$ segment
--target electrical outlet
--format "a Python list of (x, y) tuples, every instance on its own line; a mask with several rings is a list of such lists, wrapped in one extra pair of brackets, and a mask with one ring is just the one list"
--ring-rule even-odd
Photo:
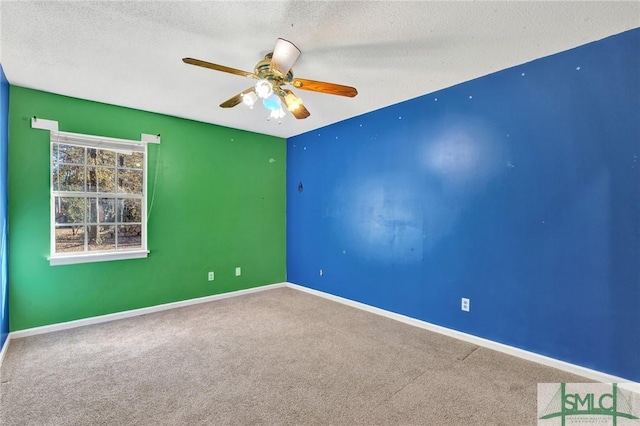
[(210, 272), (208, 272), (208, 281), (213, 281), (214, 279), (214, 272), (212, 271)]
[(468, 298), (462, 298), (461, 301), (461, 310), (464, 311), (469, 312), (470, 310), (470, 299)]
[(319, 271), (319, 275), (322, 276), (323, 276), (323, 271), (321, 268)]
[(235, 270), (235, 276), (241, 276), (241, 267), (236, 267)]

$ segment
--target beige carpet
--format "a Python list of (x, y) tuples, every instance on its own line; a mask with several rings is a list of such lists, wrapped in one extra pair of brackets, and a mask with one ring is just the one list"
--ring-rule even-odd
[(4, 425), (234, 425), (283, 424), (384, 425), (393, 424), (436, 425), (536, 425), (536, 386), (538, 382), (582, 382), (588, 380), (371, 314), (292, 289), (282, 288), (108, 323), (13, 340), (2, 367), (0, 391), (0, 423)]

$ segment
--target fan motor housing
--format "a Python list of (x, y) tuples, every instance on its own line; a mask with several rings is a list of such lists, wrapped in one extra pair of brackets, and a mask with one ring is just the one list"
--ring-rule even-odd
[(270, 81), (278, 85), (290, 84), (293, 79), (293, 73), (291, 69), (284, 78), (278, 71), (271, 68), (271, 61), (273, 54), (272, 52), (265, 55), (264, 59), (257, 63), (254, 69), (254, 74), (260, 79), (265, 79)]

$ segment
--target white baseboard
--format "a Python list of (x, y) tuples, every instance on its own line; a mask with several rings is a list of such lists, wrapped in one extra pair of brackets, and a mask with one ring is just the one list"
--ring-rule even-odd
[(187, 306), (229, 298), (286, 286), (286, 282), (273, 284), (236, 291), (169, 303), (143, 308), (109, 314), (66, 322), (32, 328), (11, 332), (9, 336), (14, 339), (41, 334), (106, 322), (143, 315)]
[(286, 283), (287, 287), (301, 291), (340, 303), (424, 329), (471, 343), (483, 347), (494, 350), (520, 358), (564, 371), (603, 383), (626, 383), (630, 385), (638, 385), (634, 381), (626, 379), (542, 355), (458, 331), (399, 314), (351, 300), (312, 289), (292, 283)]
[(0, 369), (1, 371), (2, 364), (5, 356), (8, 351), (8, 349), (10, 342), (11, 338), (11, 334), (9, 333), (0, 351)]

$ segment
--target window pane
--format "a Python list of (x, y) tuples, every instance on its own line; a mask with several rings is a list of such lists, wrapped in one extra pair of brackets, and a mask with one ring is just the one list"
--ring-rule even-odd
[(52, 186), (54, 191), (58, 191), (59, 189), (59, 181), (60, 167), (57, 163), (53, 163), (52, 166), (52, 172), (51, 176), (52, 180)]
[(118, 192), (122, 193), (137, 194), (142, 195), (143, 179), (143, 170), (126, 170), (118, 169)]
[(118, 225), (118, 248), (121, 249), (138, 248), (142, 248), (141, 229), (141, 225)]
[(93, 223), (97, 222), (98, 213), (97, 212), (98, 208), (97, 204), (98, 200), (97, 198), (87, 198), (86, 202), (87, 204), (87, 222), (89, 222)]
[(112, 198), (99, 198), (99, 214), (100, 212), (99, 221), (101, 223), (111, 223), (115, 222), (116, 212), (116, 200)]
[(55, 197), (54, 201), (55, 221), (57, 223), (84, 223), (85, 207), (85, 199), (81, 197)]
[(116, 200), (112, 198), (87, 198), (88, 208), (87, 207), (88, 216), (88, 222), (95, 223), (115, 223), (116, 209), (115, 210)]
[(87, 148), (87, 164), (108, 166), (115, 167), (115, 152), (107, 150), (103, 150), (94, 148)]
[(96, 168), (94, 167), (87, 167), (87, 184), (86, 191), (89, 192), (96, 192), (97, 190), (97, 179)]
[(115, 169), (101, 167), (87, 166), (87, 192), (114, 192), (115, 186)]
[(88, 227), (88, 248), (90, 251), (103, 250), (115, 250), (115, 226), (109, 226), (93, 225)]
[(84, 164), (85, 159), (84, 156), (84, 152), (85, 148), (71, 145), (58, 144), (54, 144), (53, 152), (54, 158), (54, 162), (65, 163), (80, 164)]
[(116, 185), (115, 184), (115, 169), (109, 168), (99, 168), (97, 172), (98, 184), (98, 191), (105, 193), (114, 193)]
[(55, 229), (55, 253), (80, 252), (84, 252), (84, 226), (61, 226)]
[(143, 163), (143, 152), (135, 152), (130, 155), (123, 154), (118, 152), (118, 167), (133, 168), (142, 169), (144, 164)]
[(52, 176), (53, 182), (53, 187), (54, 191), (84, 191), (84, 166), (66, 165), (58, 165), (54, 167)]
[(142, 204), (140, 199), (118, 199), (118, 222), (141, 222), (142, 214), (141, 208)]

